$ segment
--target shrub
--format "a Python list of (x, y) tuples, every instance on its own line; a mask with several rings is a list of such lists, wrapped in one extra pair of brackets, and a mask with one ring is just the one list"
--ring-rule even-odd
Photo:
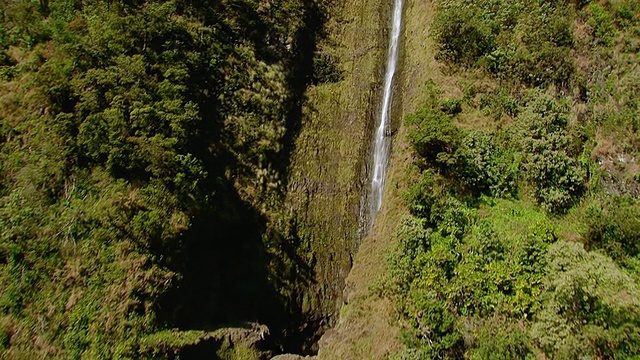
[(542, 86), (552, 83), (563, 87), (567, 86), (575, 70), (574, 63), (567, 57), (570, 53), (570, 49), (563, 47), (558, 47), (554, 43), (546, 41), (527, 47), (520, 47), (513, 53), (511, 66), (514, 72), (505, 72), (504, 78), (515, 77), (530, 86)]
[(409, 216), (405, 216), (396, 230), (396, 236), (398, 239), (398, 250), (397, 254), (410, 260), (410, 261), (414, 261), (417, 256), (426, 252), (430, 249), (431, 243), (430, 237), (432, 232), (433, 231), (426, 226), (425, 219)]
[(421, 360), (429, 357), (429, 355), (424, 351), (417, 349), (404, 349), (400, 351), (389, 355), (386, 360)]
[(411, 213), (416, 216), (425, 219), (430, 219), (432, 210), (439, 200), (438, 194), (440, 190), (436, 180), (436, 176), (431, 170), (427, 170), (422, 173), (420, 181), (412, 185), (407, 192), (403, 194), (403, 198)]
[(588, 20), (589, 25), (592, 27), (592, 35), (595, 41), (599, 44), (608, 45), (615, 35), (615, 29), (613, 19), (608, 11), (596, 3), (591, 3), (587, 8), (591, 16)]
[(571, 28), (571, 21), (567, 17), (562, 6), (545, 2), (503, 2), (483, 1), (470, 3), (457, 0), (443, 0), (433, 26), (434, 38), (438, 46), (438, 58), (449, 64), (455, 64), (467, 67), (485, 67), (496, 77), (510, 81), (519, 80), (530, 86), (538, 86), (552, 83), (567, 88), (575, 67), (569, 56), (574, 43)]
[(331, 83), (341, 81), (344, 77), (343, 72), (338, 68), (337, 64), (337, 60), (333, 57), (327, 54), (323, 54), (314, 57), (313, 62), (313, 84), (327, 83)]
[(630, 3), (623, 3), (615, 7), (614, 12), (615, 22), (618, 27), (624, 29), (628, 28), (637, 24), (637, 19), (636, 15), (638, 10), (637, 7)]
[(536, 359), (531, 349), (530, 340), (528, 334), (513, 324), (506, 323), (495, 318), (498, 327), (488, 326), (481, 328), (474, 341), (474, 345), (469, 352), (469, 359), (474, 360), (501, 360), (524, 359)]
[(444, 199), (442, 199), (440, 204), (432, 210), (430, 222), (434, 223), (441, 234), (446, 237), (451, 236), (461, 239), (471, 223), (473, 213), (472, 209), (468, 208), (465, 204), (454, 197), (451, 196)]
[[(396, 294), (405, 294), (416, 277), (419, 270), (415, 265), (415, 261), (418, 256), (430, 250), (431, 242), (431, 235), (433, 231), (425, 226), (425, 220), (410, 216), (407, 216), (402, 219), (396, 230), (395, 236), (398, 240), (398, 245), (396, 250), (390, 254), (387, 260), (389, 264), (389, 273), (392, 280), (391, 287)], [(405, 303), (398, 298), (398, 307), (403, 307)]]
[(538, 314), (532, 329), (532, 337), (550, 358), (577, 358), (582, 357), (627, 358), (640, 352), (640, 291), (636, 282), (627, 274), (616, 266), (610, 258), (600, 253), (588, 252), (578, 243), (561, 241), (551, 246), (547, 257), (548, 263), (543, 308)]
[(479, 11), (470, 6), (462, 4), (452, 4), (441, 9), (438, 12), (432, 26), (433, 32), (438, 48), (438, 58), (447, 62), (464, 66), (471, 66), (481, 57), (491, 52), (495, 47), (495, 37), (487, 23), (484, 22)]
[(415, 287), (410, 291), (408, 301), (410, 302), (411, 314), (413, 325), (410, 329), (405, 330), (404, 339), (405, 344), (420, 349), (428, 354), (430, 358), (458, 358), (453, 355), (463, 346), (462, 336), (455, 328), (456, 318), (449, 309), (447, 303), (441, 299), (435, 292), (421, 287)]
[(640, 254), (640, 219), (637, 214), (640, 214), (640, 201), (629, 197), (612, 197), (604, 200), (597, 201), (589, 207), (587, 214), (587, 220), (588, 228), (585, 235), (587, 241), (587, 245), (591, 248), (598, 248), (603, 249), (616, 260), (621, 261), (628, 257), (634, 257)]
[(534, 194), (539, 203), (549, 211), (555, 213), (562, 213), (572, 206), (583, 193), (585, 184), (586, 172), (575, 159), (568, 155), (567, 151), (570, 138), (564, 131), (567, 123), (565, 108), (550, 96), (537, 92), (532, 92), (530, 101), (518, 119), (523, 130), (523, 150), (526, 155), (524, 165), (526, 177), (534, 187)]
[(450, 156), (454, 154), (459, 145), (461, 137), (461, 132), (453, 123), (450, 117), (442, 112), (429, 109), (422, 109), (415, 113), (408, 116), (406, 122), (410, 127), (409, 134), (409, 138), (416, 153), (429, 165), (439, 165), (441, 169), (445, 168)]
[(501, 147), (505, 145), (499, 142), (499, 137), (493, 134), (478, 132), (470, 132), (462, 141), (457, 154), (459, 161), (457, 172), (459, 178), (475, 195), (486, 194), (501, 197), (513, 195), (517, 188), (517, 175), (518, 163), (512, 152), (507, 152)]
[(526, 170), (528, 179), (534, 186), (534, 194), (537, 200), (544, 208), (553, 213), (562, 213), (569, 209), (581, 196), (584, 191), (586, 172), (580, 166), (577, 161), (567, 156), (563, 148), (567, 143), (566, 139), (556, 138), (548, 141), (532, 141), (526, 144), (529, 153), (524, 168)]
[(459, 242), (452, 236), (444, 236), (426, 227), (426, 220), (413, 217), (404, 217), (396, 233), (398, 239), (398, 247), (389, 259), (392, 294), (401, 317), (408, 322), (402, 333), (403, 343), (428, 358), (438, 357), (457, 358), (451, 354), (457, 353), (463, 345), (461, 334), (456, 330), (456, 318), (450, 309), (442, 289), (447, 279), (452, 277), (456, 261), (454, 250)]
[(459, 99), (447, 98), (443, 99), (442, 100), (440, 106), (442, 112), (446, 114), (454, 116), (462, 112), (462, 110), (461, 103)]
[(510, 95), (508, 91), (503, 88), (501, 88), (493, 92), (487, 93), (481, 95), (479, 105), (485, 114), (491, 117), (495, 120), (498, 121), (502, 120), (504, 114), (513, 117), (517, 116), (519, 109), (518, 101), (514, 97)]

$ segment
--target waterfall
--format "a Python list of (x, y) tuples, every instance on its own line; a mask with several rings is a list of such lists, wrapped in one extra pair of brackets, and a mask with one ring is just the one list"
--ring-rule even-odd
[(375, 135), (375, 142), (373, 156), (373, 162), (374, 170), (372, 178), (370, 205), (370, 224), (373, 224), (376, 216), (381, 207), (383, 195), (385, 179), (389, 160), (390, 146), (390, 123), (392, 103), (393, 83), (397, 65), (398, 55), (398, 48), (401, 29), (402, 13), (403, 0), (394, 0), (394, 5), (391, 31), (387, 59), (387, 66), (384, 81), (384, 85), (379, 123)]

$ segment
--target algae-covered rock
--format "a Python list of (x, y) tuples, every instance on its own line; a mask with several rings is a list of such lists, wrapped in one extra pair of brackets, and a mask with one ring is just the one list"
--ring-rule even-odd
[(150, 358), (187, 359), (216, 358), (224, 360), (249, 360), (270, 358), (272, 352), (260, 350), (270, 334), (268, 327), (264, 325), (255, 323), (248, 323), (242, 326), (236, 327), (221, 328), (214, 331), (183, 331), (175, 329), (158, 332), (145, 337), (141, 342), (141, 352)]

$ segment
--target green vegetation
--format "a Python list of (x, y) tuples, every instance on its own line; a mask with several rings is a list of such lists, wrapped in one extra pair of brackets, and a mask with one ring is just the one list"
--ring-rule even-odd
[[(0, 0), (0, 358), (105, 359), (216, 357), (226, 359), (255, 359), (275, 351), (307, 352), (318, 328), (336, 320), (328, 316), (342, 300), (344, 280), (356, 244), (357, 212), (368, 140), (365, 119), (373, 114), (384, 35), (378, 1), (343, 1), (342, 17), (330, 17), (333, 1), (154, 1)], [(398, 248), (389, 257), (389, 280), (379, 288), (396, 307), (406, 349), (389, 356), (394, 359), (634, 358), (640, 354), (640, 150), (637, 53), (640, 48), (640, 3), (634, 0), (588, 1), (482, 1), (440, 0), (429, 40), (413, 40), (411, 51), (434, 44), (443, 74), (409, 88), (421, 87), (425, 100), (396, 133), (406, 135), (413, 155), (413, 167), (400, 177), (394, 167), (389, 190), (404, 191), (405, 213), (397, 229)], [(333, 337), (349, 345), (328, 348), (326, 357), (376, 357), (397, 347), (387, 330), (371, 318), (387, 315), (390, 304), (373, 297), (357, 279), (371, 279), (383, 266), (378, 252), (389, 243), (379, 238), (401, 217), (394, 202), (379, 217), (377, 238), (366, 246), (351, 283), (343, 318), (352, 322)], [(414, 56), (406, 63), (408, 83), (426, 72)], [(268, 350), (255, 348), (267, 330), (245, 322), (266, 323), (271, 334)], [(420, 37), (416, 26), (431, 22), (426, 14), (407, 36)]]
[(390, 359), (463, 358), (473, 359), (596, 358), (632, 359), (640, 354), (640, 224), (639, 141), (637, 84), (640, 74), (635, 67), (640, 31), (637, 2), (624, 0), (606, 2), (476, 1), (441, 0), (430, 30), (437, 48), (436, 57), (444, 66), (446, 75), (429, 80), (422, 88), (425, 100), (420, 109), (405, 118), (414, 162), (407, 175), (412, 184), (403, 196), (409, 212), (396, 227), (397, 248), (389, 256), (389, 279), (380, 290), (394, 301), (403, 330), (401, 337), (407, 349), (390, 355)]
[[(330, 57), (316, 57), (316, 44), (327, 16), (329, 2), (288, 0), (277, 2), (235, 0), (218, 2), (142, 1), (0, 0), (0, 286), (0, 358), (137, 358), (148, 352), (148, 336), (161, 330), (166, 343), (177, 348), (190, 344), (191, 334), (166, 329), (210, 329), (245, 321), (257, 321), (268, 324), (278, 346), (301, 350), (284, 338), (289, 328), (297, 329), (306, 320), (297, 301), (311, 281), (311, 262), (298, 256), (296, 229), (289, 227), (284, 205), (289, 157), (299, 125), (303, 95), (309, 84), (341, 79)], [(219, 356), (251, 358), (254, 350), (239, 347)]]

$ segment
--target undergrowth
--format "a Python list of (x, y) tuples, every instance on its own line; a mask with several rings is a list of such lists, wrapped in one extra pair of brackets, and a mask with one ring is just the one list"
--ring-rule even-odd
[(388, 281), (378, 289), (394, 301), (403, 330), (404, 351), (391, 355), (389, 359), (460, 358), (476, 359), (591, 358), (630, 358), (640, 353), (639, 230), (637, 212), (640, 205), (637, 160), (640, 154), (639, 130), (637, 124), (636, 79), (639, 73), (631, 64), (635, 56), (628, 49), (639, 41), (637, 1), (596, 2), (484, 1), (470, 3), (456, 0), (441, 0), (431, 31), (445, 75), (423, 85), (425, 102), (420, 109), (405, 118), (413, 153), (413, 172), (419, 174), (404, 196), (409, 213), (397, 227), (398, 248), (389, 255)]

